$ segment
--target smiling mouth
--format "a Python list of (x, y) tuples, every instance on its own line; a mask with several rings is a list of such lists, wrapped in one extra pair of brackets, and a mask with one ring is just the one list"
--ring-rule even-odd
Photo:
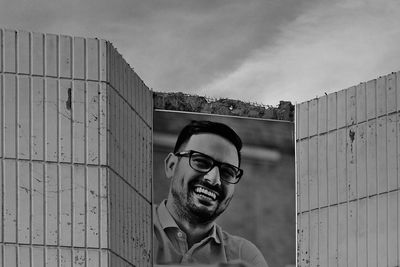
[(217, 199), (217, 194), (214, 192), (207, 189), (203, 187), (197, 187), (193, 190), (196, 191), (194, 192), (198, 194), (206, 197), (209, 198), (214, 201)]

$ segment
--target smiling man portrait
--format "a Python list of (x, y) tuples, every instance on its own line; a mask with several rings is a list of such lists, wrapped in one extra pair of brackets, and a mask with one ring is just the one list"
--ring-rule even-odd
[(229, 205), (243, 172), (240, 168), (242, 141), (235, 131), (225, 124), (208, 121), (193, 121), (182, 129), (177, 139), (173, 153), (168, 154), (165, 160), (165, 173), (170, 182), (168, 197), (158, 205), (154, 207), (154, 234), (153, 247), (155, 264), (208, 264), (231, 263), (237, 266), (256, 266), (263, 267), (268, 266), (262, 254), (254, 244), (244, 238), (227, 233), (214, 221), (222, 214)]

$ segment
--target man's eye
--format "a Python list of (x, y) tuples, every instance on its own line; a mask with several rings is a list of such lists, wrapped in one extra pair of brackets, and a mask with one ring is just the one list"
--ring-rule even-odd
[(197, 167), (207, 169), (211, 167), (212, 165), (212, 161), (204, 157), (198, 156), (192, 156), (192, 161)]
[(221, 175), (224, 177), (234, 177), (236, 176), (236, 172), (232, 167), (228, 166), (226, 166), (222, 165), (221, 168)]

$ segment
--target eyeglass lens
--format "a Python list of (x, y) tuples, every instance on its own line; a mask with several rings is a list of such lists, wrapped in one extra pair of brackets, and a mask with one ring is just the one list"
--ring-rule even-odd
[[(201, 172), (207, 172), (211, 170), (216, 164), (216, 162), (211, 158), (201, 154), (193, 153), (190, 158), (191, 166), (195, 169)], [(219, 167), (220, 174), (222, 179), (226, 180), (229, 182), (235, 182), (237, 179), (237, 172), (232, 166), (222, 163), (221, 163)]]

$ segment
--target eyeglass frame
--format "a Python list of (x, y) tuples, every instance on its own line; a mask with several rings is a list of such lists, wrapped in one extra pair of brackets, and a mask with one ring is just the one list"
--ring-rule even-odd
[[(189, 159), (189, 166), (194, 170), (205, 174), (209, 172), (210, 172), (216, 165), (220, 171), (221, 165), (225, 165), (233, 168), (238, 173), (235, 178), (238, 180), (234, 182), (232, 182), (228, 181), (223, 178), (220, 176), (221, 180), (227, 183), (232, 184), (237, 184), (240, 180), (243, 174), (243, 170), (231, 164), (222, 162), (216, 160), (210, 156), (201, 152), (193, 150), (189, 150), (187, 151), (183, 151), (174, 153), (175, 156), (182, 157), (188, 157)], [(191, 162), (192, 156), (195, 153), (199, 154), (204, 157), (211, 160), (212, 164), (209, 170), (205, 171), (199, 170), (193, 167)]]

